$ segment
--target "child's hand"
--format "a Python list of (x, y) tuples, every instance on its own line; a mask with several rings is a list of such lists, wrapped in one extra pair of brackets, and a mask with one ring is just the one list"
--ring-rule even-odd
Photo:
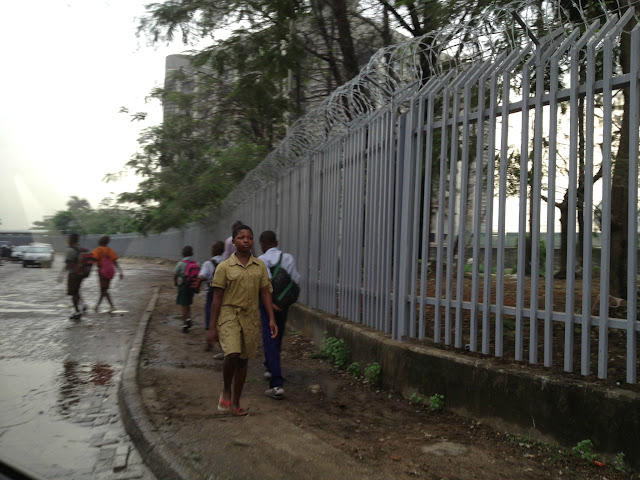
[(219, 342), (219, 336), (216, 328), (210, 327), (210, 329), (207, 334), (206, 340), (208, 345), (209, 345), (213, 346), (214, 344)]
[(271, 320), (269, 324), (271, 333), (271, 338), (276, 338), (278, 334), (278, 328), (275, 322), (276, 321)]

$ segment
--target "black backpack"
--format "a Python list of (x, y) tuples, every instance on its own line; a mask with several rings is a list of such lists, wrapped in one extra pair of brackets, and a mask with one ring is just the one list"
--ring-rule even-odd
[(272, 302), (281, 309), (284, 310), (297, 301), (300, 291), (299, 287), (291, 278), (284, 268), (281, 268), (282, 252), (280, 258), (276, 266), (272, 267), (271, 271), (272, 275), (271, 281), (273, 289), (272, 296)]

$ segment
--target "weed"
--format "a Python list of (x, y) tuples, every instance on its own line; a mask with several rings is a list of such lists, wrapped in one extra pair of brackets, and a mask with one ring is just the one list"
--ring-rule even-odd
[(516, 326), (514, 321), (510, 319), (504, 318), (503, 323), (503, 328), (506, 330), (511, 331), (515, 331)]
[(435, 410), (439, 410), (443, 408), (444, 406), (444, 395), (436, 393), (430, 397), (429, 398), (429, 404), (431, 409)]
[(615, 469), (622, 472), (626, 471), (625, 456), (626, 455), (622, 452), (618, 452), (615, 457), (614, 461), (614, 465)]
[(589, 440), (582, 440), (575, 446), (572, 449), (573, 454), (584, 460), (589, 463), (590, 463), (594, 460), (596, 456), (593, 450), (593, 443)]
[(369, 384), (376, 385), (380, 384), (381, 374), (381, 365), (377, 362), (367, 365), (364, 371), (365, 378)]
[(352, 362), (347, 369), (347, 372), (352, 376), (356, 378), (360, 377), (360, 372), (361, 372), (360, 368), (360, 364), (357, 362)]
[(347, 364), (350, 354), (349, 349), (344, 339), (338, 339), (334, 337), (326, 337), (324, 343), (324, 347), (320, 354), (321, 357), (330, 360), (336, 367), (343, 369)]
[(422, 404), (423, 400), (423, 398), (416, 393), (413, 393), (410, 397), (408, 401), (414, 405), (418, 405)]

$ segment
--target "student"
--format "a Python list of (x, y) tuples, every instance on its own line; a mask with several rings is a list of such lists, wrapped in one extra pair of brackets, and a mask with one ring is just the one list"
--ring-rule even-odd
[(123, 272), (117, 261), (118, 256), (113, 249), (108, 246), (110, 239), (108, 235), (100, 237), (98, 244), (99, 246), (93, 250), (92, 255), (96, 260), (98, 267), (98, 274), (101, 293), (98, 301), (93, 310), (97, 312), (100, 304), (105, 297), (110, 305), (109, 312), (113, 312), (115, 308), (108, 291), (112, 279), (117, 268), (120, 279), (123, 279)]
[(271, 286), (267, 269), (263, 262), (252, 255), (251, 250), (254, 241), (252, 229), (245, 225), (240, 225), (233, 231), (232, 240), (236, 250), (229, 259), (221, 263), (216, 269), (211, 285), (214, 290), (211, 311), (211, 322), (207, 340), (210, 345), (219, 340), (225, 355), (223, 366), (223, 391), (219, 398), (218, 411), (229, 411), (234, 415), (243, 417), (248, 411), (240, 406), (240, 399), (246, 378), (249, 358), (255, 356), (258, 344), (260, 325), (258, 299), (262, 300), (269, 319), (269, 327), (272, 339), (276, 337), (278, 332), (274, 317), (271, 298)]
[(173, 273), (174, 275), (174, 284), (178, 289), (176, 304), (181, 305), (181, 309), (183, 326), (182, 329), (183, 333), (188, 333), (189, 329), (192, 325), (191, 314), (191, 306), (193, 302), (193, 292), (188, 289), (185, 280), (185, 271), (188, 261), (193, 261), (193, 247), (186, 245), (182, 250), (182, 260), (177, 263)]
[[(285, 330), (288, 309), (282, 310), (274, 304), (273, 306), (275, 319), (278, 331), (277, 337), (270, 338), (268, 326), (269, 318), (263, 305), (261, 303), (260, 308), (264, 354), (265, 376), (270, 382), (270, 388), (265, 391), (265, 395), (275, 399), (280, 399), (284, 398), (283, 380), (281, 370), (281, 352), (282, 340)], [(280, 261), (280, 268), (284, 269), (296, 284), (300, 284), (300, 275), (297, 269), (293, 256), (278, 249), (278, 243), (275, 232), (268, 230), (261, 234), (259, 240), (263, 254), (259, 257), (265, 264), (270, 274)]]
[[(209, 330), (211, 310), (211, 304), (213, 297), (213, 289), (209, 287), (213, 277), (216, 267), (224, 260), (222, 256), (224, 249), (224, 242), (220, 241), (217, 241), (211, 245), (211, 252), (212, 258), (204, 263), (199, 275), (205, 290), (206, 295), (205, 310), (205, 329)], [(211, 350), (212, 346), (207, 343), (207, 351)], [(223, 355), (219, 358), (222, 359)]]
[(58, 281), (61, 282), (66, 271), (67, 274), (67, 294), (72, 297), (74, 312), (69, 319), (77, 320), (81, 318), (83, 312), (87, 311), (87, 306), (83, 303), (81, 313), (80, 306), (81, 298), (80, 293), (80, 289), (83, 278), (82, 274), (79, 270), (79, 264), (81, 260), (81, 252), (86, 250), (79, 246), (79, 237), (77, 233), (71, 233), (68, 238), (68, 247), (65, 256), (65, 264), (60, 274)]

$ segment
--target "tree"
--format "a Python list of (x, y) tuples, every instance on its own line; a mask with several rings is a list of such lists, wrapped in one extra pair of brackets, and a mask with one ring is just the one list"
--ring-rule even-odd
[(138, 227), (135, 218), (135, 213), (130, 209), (116, 206), (111, 198), (104, 199), (101, 203), (101, 207), (95, 210), (91, 208), (89, 202), (76, 196), (72, 196), (67, 203), (68, 209), (55, 212), (53, 216), (38, 221), (34, 221), (31, 229), (45, 230), (52, 234), (65, 235), (73, 232), (81, 235), (92, 234), (108, 234), (136, 232)]

